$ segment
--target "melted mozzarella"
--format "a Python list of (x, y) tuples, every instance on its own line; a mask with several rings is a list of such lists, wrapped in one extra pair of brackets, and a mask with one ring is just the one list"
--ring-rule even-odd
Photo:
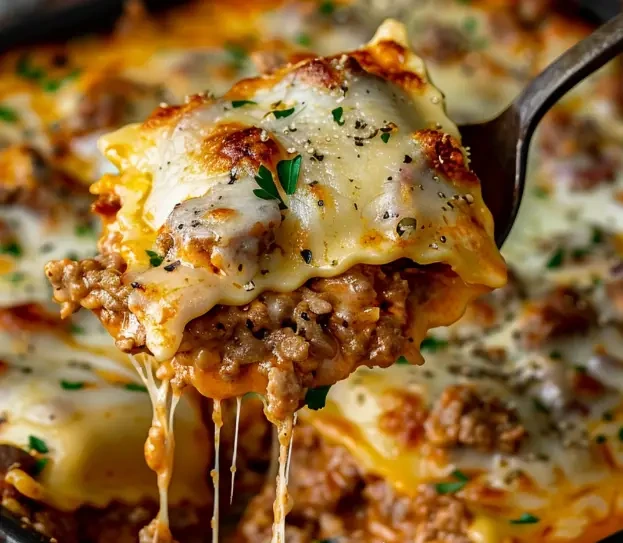
[[(391, 22), (384, 26), (370, 45), (350, 56), (373, 66), (368, 71), (349, 68), (349, 54), (324, 61), (320, 68), (306, 61), (285, 70), (272, 79), (243, 81), (223, 100), (191, 102), (164, 124), (156, 118), (142, 126), (132, 125), (102, 139), (102, 150), (125, 173), (112, 188), (123, 200), (115, 228), (123, 236), (122, 251), (131, 265), (125, 281), (142, 285), (130, 295), (129, 307), (146, 329), (147, 346), (160, 361), (176, 354), (185, 324), (219, 304), (246, 304), (264, 290), (291, 292), (312, 277), (336, 276), (357, 263), (382, 264), (406, 257), (422, 264), (446, 262), (468, 283), (498, 286), (504, 282), (504, 268), (493, 243), (491, 217), (483, 204), (477, 184), (450, 179), (432, 165), (440, 151), (429, 151), (426, 130), (438, 130), (458, 138), (457, 129), (444, 114), (441, 94), (427, 82), (423, 63), (391, 39), (401, 40), (401, 29)], [(277, 200), (253, 199), (259, 189), (255, 179), (260, 163), (271, 171), (274, 184), (280, 185), (274, 162), (279, 158), (301, 161), (295, 190), (278, 190), (287, 210), (279, 216)], [(147, 269), (144, 249), (132, 251), (137, 236), (153, 240), (157, 231), (175, 241), (162, 267)], [(259, 164), (223, 165), (223, 158), (239, 152), (260, 154)], [(94, 189), (99, 192), (110, 190), (110, 178)], [(232, 142), (247, 136), (248, 142), (237, 147)], [(166, 267), (174, 262), (177, 267), (172, 274)], [(338, 83), (327, 82), (326, 78), (339, 77)], [(387, 74), (387, 79), (374, 75), (374, 71)], [(448, 138), (439, 132), (434, 132), (436, 138)], [(279, 116), (275, 109), (290, 112)], [(252, 103), (234, 104), (243, 99)]]
[[(104, 507), (116, 501), (128, 504), (137, 504), (144, 500), (157, 500), (158, 495), (153, 474), (145, 464), (142, 446), (152, 421), (152, 411), (148, 395), (139, 387), (133, 368), (120, 360), (109, 340), (107, 348), (82, 346), (61, 335), (46, 332), (24, 333), (0, 332), (0, 357), (7, 365), (0, 374), (0, 412), (7, 420), (0, 425), (0, 442), (26, 448), (31, 435), (43, 440), (49, 449), (48, 462), (38, 479), (42, 489), (40, 499), (59, 509), (72, 510), (83, 505)], [(170, 502), (175, 505), (184, 501), (203, 506), (210, 498), (203, 480), (209, 460), (209, 438), (203, 424), (198, 406), (184, 400), (178, 405), (176, 439), (181, 445), (177, 452), (176, 477), (171, 487)]]

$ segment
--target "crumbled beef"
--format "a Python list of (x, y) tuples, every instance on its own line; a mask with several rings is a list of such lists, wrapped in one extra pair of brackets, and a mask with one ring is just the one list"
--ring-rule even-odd
[(447, 388), (436, 402), (425, 424), (426, 436), (431, 443), (439, 447), (446, 448), (464, 446), (487, 452), (497, 450), (508, 453), (516, 453), (528, 434), (518, 418), (516, 411), (504, 405), (500, 399), (481, 396), (478, 391), (468, 385), (454, 385)]
[[(464, 503), (454, 496), (438, 495), (431, 485), (420, 485), (412, 498), (395, 491), (388, 482), (361, 472), (351, 455), (343, 447), (332, 445), (322, 438), (310, 427), (303, 424), (295, 428), (290, 470), (297, 476), (290, 478), (288, 490), (293, 507), (286, 519), (286, 540), (304, 543), (333, 538), (345, 543), (376, 543), (380, 541), (414, 541), (418, 543), (470, 543), (466, 532), (472, 517)], [(252, 501), (239, 525), (235, 540), (240, 543), (259, 543), (270, 539), (273, 520), (272, 506), (275, 492), (274, 481), (266, 481), (263, 492)]]
[(561, 109), (554, 109), (545, 118), (541, 128), (540, 139), (543, 156), (550, 160), (549, 167), (553, 168), (552, 177), (559, 183), (565, 184), (570, 190), (581, 191), (592, 189), (602, 183), (614, 181), (621, 161), (618, 143), (610, 143), (606, 135), (596, 122)]
[(381, 430), (397, 439), (405, 446), (416, 446), (425, 436), (424, 425), (428, 412), (420, 395), (410, 392), (391, 389), (383, 398), (383, 411), (379, 417), (378, 425)]
[(525, 347), (531, 349), (540, 348), (546, 341), (570, 334), (583, 334), (597, 321), (597, 313), (589, 301), (584, 299), (577, 291), (566, 287), (560, 287), (554, 289), (539, 300), (531, 304), (527, 309), (526, 314), (522, 320), (519, 338)]

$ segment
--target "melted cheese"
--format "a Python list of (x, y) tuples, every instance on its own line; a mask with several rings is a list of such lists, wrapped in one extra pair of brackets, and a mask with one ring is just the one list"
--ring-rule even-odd
[[(115, 501), (130, 504), (157, 499), (157, 491), (153, 474), (144, 463), (143, 443), (151, 422), (151, 409), (148, 395), (141, 391), (131, 367), (114, 359), (118, 357), (110, 346), (106, 350), (84, 347), (61, 336), (46, 332), (20, 333), (1, 331), (0, 336), (0, 357), (6, 365), (0, 375), (0, 412), (7, 421), (0, 424), (0, 442), (27, 448), (30, 434), (43, 440), (50, 452), (45, 455), (49, 462), (37, 479), (42, 500), (62, 510), (72, 510), (84, 505), (104, 507)], [(177, 441), (182, 444), (177, 453), (176, 480), (172, 483), (170, 500), (173, 505), (183, 502), (204, 505), (210, 498), (202, 481), (209, 458), (208, 448), (209, 440), (197, 406), (183, 400), (179, 406), (176, 433)]]
[[(142, 285), (130, 295), (129, 308), (146, 330), (146, 345), (160, 361), (176, 353), (185, 324), (219, 304), (244, 305), (265, 290), (289, 292), (313, 277), (336, 276), (357, 263), (382, 264), (406, 257), (420, 264), (446, 262), (467, 283), (496, 287), (504, 282), (504, 266), (493, 244), (491, 216), (482, 202), (478, 184), (471, 174), (444, 169), (440, 146), (455, 145), (447, 136), (459, 137), (456, 128), (444, 114), (441, 94), (428, 83), (423, 63), (404, 48), (404, 36), (396, 23), (388, 22), (367, 48), (332, 59), (302, 62), (265, 79), (242, 81), (221, 100), (194, 99), (182, 108), (162, 109), (143, 125), (132, 125), (102, 139), (102, 150), (123, 172), (116, 184), (107, 177), (93, 189), (99, 195), (114, 190), (123, 203), (116, 222), (108, 227), (122, 236), (121, 251), (130, 265), (124, 281)], [(279, 192), (287, 210), (281, 214), (277, 199), (259, 200), (256, 177), (260, 165), (268, 169), (278, 186), (277, 159), (300, 160), (300, 176), (295, 176), (296, 187)], [(146, 269), (145, 246), (136, 239), (153, 240), (158, 232), (172, 240), (174, 246), (161, 267)], [(226, 158), (239, 153), (250, 153), (251, 160)], [(451, 147), (456, 160), (465, 161), (458, 147)], [(172, 273), (164, 268), (175, 262), (181, 263)], [(352, 66), (355, 60), (364, 70)], [(333, 119), (339, 110), (343, 118)]]

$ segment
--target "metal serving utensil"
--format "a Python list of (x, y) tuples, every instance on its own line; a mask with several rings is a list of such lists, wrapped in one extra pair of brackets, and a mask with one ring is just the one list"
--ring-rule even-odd
[(525, 184), (528, 151), (531, 138), (539, 122), (547, 111), (573, 87), (623, 51), (623, 14), (619, 14), (559, 57), (535, 78), (528, 85), (506, 110), (492, 120), (479, 124), (459, 126), (464, 146), (469, 147), (472, 169), (480, 178), (484, 200), (493, 215), (495, 223), (495, 238), (498, 248), (502, 245), (509, 233), (517, 215)]

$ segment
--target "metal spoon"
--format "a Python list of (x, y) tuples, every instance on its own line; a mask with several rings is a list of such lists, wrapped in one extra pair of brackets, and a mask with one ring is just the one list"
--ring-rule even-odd
[(470, 148), (471, 166), (480, 179), (485, 202), (492, 213), (495, 223), (495, 238), (498, 248), (502, 245), (509, 233), (516, 217), (524, 190), (529, 143), (536, 127), (546, 112), (573, 87), (623, 51), (623, 14), (619, 14), (559, 57), (534, 79), (528, 85), (509, 107), (494, 119), (481, 124), (460, 126), (464, 146)]

